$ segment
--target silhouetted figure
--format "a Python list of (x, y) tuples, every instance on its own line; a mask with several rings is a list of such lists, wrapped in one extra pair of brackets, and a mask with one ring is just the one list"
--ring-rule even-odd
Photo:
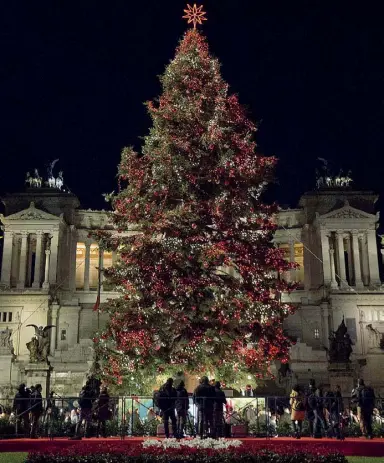
[(173, 386), (173, 379), (169, 378), (166, 382), (160, 389), (156, 395), (155, 401), (155, 405), (161, 410), (161, 414), (163, 419), (164, 427), (164, 431), (166, 438), (169, 438), (169, 420), (171, 420), (172, 426), (172, 431), (174, 436), (177, 437), (177, 425), (175, 411), (175, 407), (177, 396), (176, 390)]
[(30, 400), (29, 392), (28, 392), (24, 383), (19, 385), (18, 391), (15, 396), (13, 405), (13, 409), (15, 413), (17, 421), (22, 424), (24, 434), (29, 434), (30, 428), (29, 414)]
[(175, 404), (177, 415), (177, 437), (180, 438), (184, 437), (184, 434), (187, 416), (188, 416), (189, 402), (189, 396), (184, 384), (184, 381), (180, 381), (178, 386), (176, 389), (177, 394), (177, 398)]
[(209, 433), (209, 431), (213, 432), (213, 410), (215, 399), (215, 390), (209, 383), (208, 377), (205, 376), (201, 378), (200, 385), (195, 389), (194, 394), (194, 402), (198, 409), (198, 420), (199, 434), (201, 438), (206, 437)]
[(43, 412), (43, 401), (41, 392), (43, 387), (39, 384), (37, 384), (34, 389), (31, 395), (30, 402), (31, 424), (31, 430), (30, 437), (35, 438), (37, 437), (36, 433), (38, 428), (39, 420)]
[(214, 431), (214, 437), (224, 437), (224, 407), (227, 403), (226, 397), (224, 392), (221, 388), (221, 384), (217, 381), (215, 384), (215, 390), (214, 413), (213, 417)]
[(110, 419), (109, 404), (110, 397), (108, 393), (107, 388), (103, 388), (100, 393), (97, 403), (97, 416), (98, 420), (97, 431), (97, 435), (105, 438), (107, 437), (106, 428), (106, 422)]
[(373, 435), (372, 426), (372, 420), (373, 410), (375, 407), (376, 398), (372, 387), (366, 386), (363, 379), (358, 380), (357, 388), (352, 391), (352, 402), (357, 405), (357, 411), (360, 424), (361, 431), (368, 439), (372, 439)]

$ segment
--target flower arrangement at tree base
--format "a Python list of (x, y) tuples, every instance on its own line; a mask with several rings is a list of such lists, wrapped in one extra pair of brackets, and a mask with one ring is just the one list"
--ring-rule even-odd
[(209, 438), (205, 439), (196, 438), (192, 439), (179, 440), (172, 438), (174, 439), (164, 439), (160, 440), (156, 439), (149, 439), (144, 441), (142, 445), (144, 449), (153, 448), (166, 450), (169, 449), (180, 449), (185, 448), (202, 450), (206, 449), (221, 450), (227, 450), (241, 447), (243, 443), (239, 440), (230, 440), (222, 438), (218, 439)]

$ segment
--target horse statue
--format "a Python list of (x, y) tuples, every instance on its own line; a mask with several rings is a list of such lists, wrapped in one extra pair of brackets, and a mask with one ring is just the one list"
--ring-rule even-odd
[(31, 187), (32, 187), (33, 183), (33, 179), (29, 171), (28, 173), (27, 171), (25, 181), (26, 186)]
[(57, 187), (60, 191), (61, 190), (64, 184), (63, 173), (63, 171), (60, 171), (57, 178), (56, 179), (56, 189)]
[(53, 175), (53, 169), (55, 165), (59, 160), (60, 159), (55, 159), (54, 161), (50, 162), (47, 166), (47, 170), (48, 186), (51, 188), (55, 188), (56, 186), (56, 180), (54, 176)]
[(32, 179), (31, 187), (32, 186), (36, 188), (41, 188), (42, 183), (42, 179), (40, 176), (37, 168), (35, 168), (34, 171), (34, 176)]

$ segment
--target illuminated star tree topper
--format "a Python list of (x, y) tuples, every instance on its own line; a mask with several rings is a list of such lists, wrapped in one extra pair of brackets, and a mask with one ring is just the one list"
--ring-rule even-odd
[(192, 8), (191, 5), (187, 4), (187, 8), (183, 11), (187, 14), (182, 17), (186, 19), (188, 24), (193, 24), (193, 28), (196, 29), (196, 25), (198, 24), (202, 25), (204, 20), (205, 21), (208, 19), (205, 17), (206, 13), (203, 9), (203, 5), (199, 6), (195, 5), (194, 3)]

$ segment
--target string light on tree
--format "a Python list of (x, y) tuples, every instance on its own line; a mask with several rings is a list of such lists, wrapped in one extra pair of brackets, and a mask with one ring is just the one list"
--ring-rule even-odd
[[(104, 380), (121, 384), (133, 377), (143, 387), (153, 385), (155, 377), (182, 370), (194, 375), (209, 371), (229, 384), (241, 375), (256, 377), (270, 375), (270, 362), (287, 360), (290, 344), (283, 331), (282, 322), (294, 309), (281, 301), (280, 294), (294, 288), (283, 281), (279, 276), (295, 266), (285, 261), (282, 251), (274, 247), (272, 240), (276, 225), (273, 218), (278, 206), (263, 204), (261, 194), (272, 177), (276, 159), (260, 155), (253, 137), (257, 128), (248, 118), (236, 95), (228, 95), (228, 85), (221, 76), (219, 61), (210, 55), (206, 39), (195, 27), (206, 19), (202, 7), (188, 5), (185, 17), (193, 27), (186, 32), (161, 79), (163, 91), (159, 99), (146, 104), (153, 123), (139, 156), (131, 147), (123, 150), (118, 171), (120, 190), (112, 199), (113, 211), (111, 217), (119, 234), (99, 233), (104, 247), (119, 252), (120, 258), (114, 266), (104, 270), (105, 278), (121, 295), (101, 308), (109, 314), (109, 322), (105, 330), (95, 336), (95, 342), (104, 370)], [(130, 233), (130, 224), (135, 224), (135, 234)]]

